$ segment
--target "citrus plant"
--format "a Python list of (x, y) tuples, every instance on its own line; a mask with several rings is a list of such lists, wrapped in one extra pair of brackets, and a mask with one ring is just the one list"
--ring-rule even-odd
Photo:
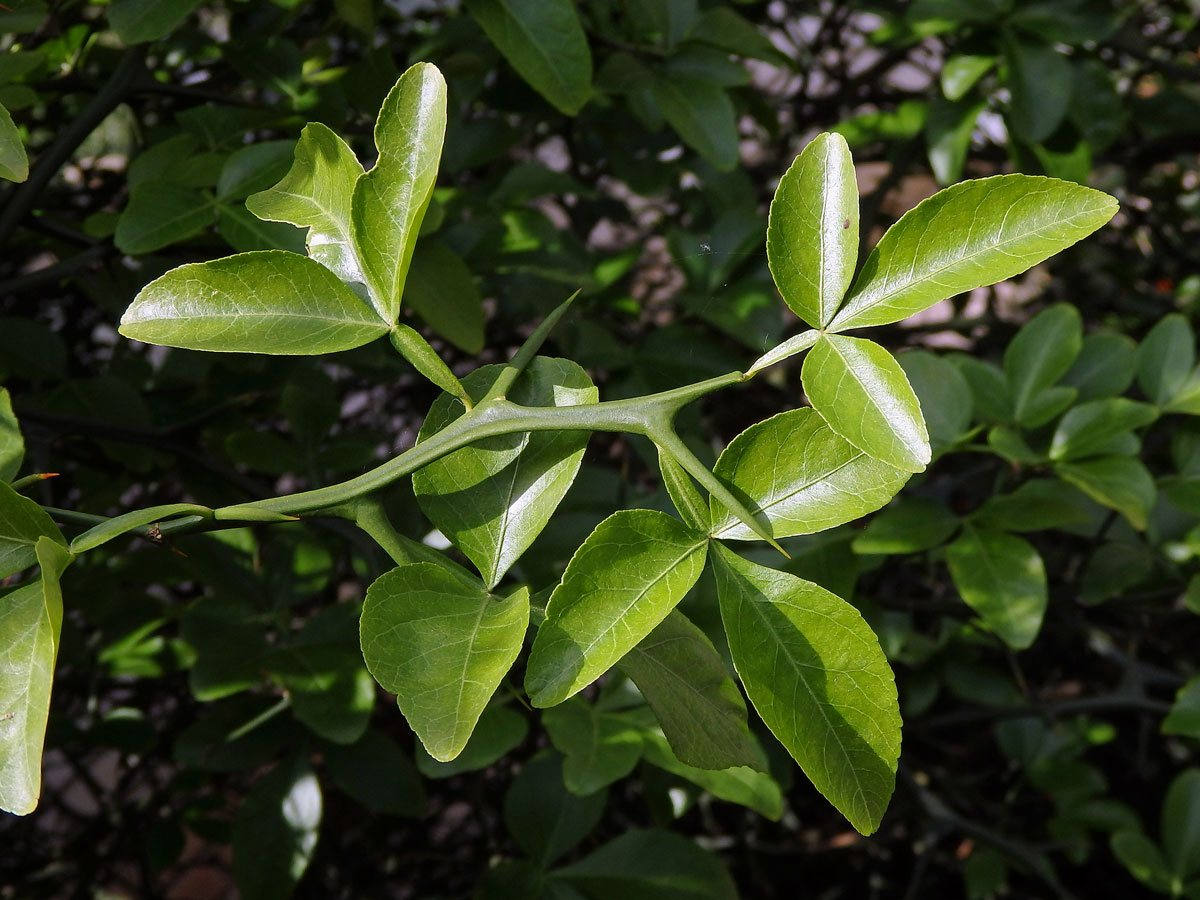
[[(754, 710), (815, 786), (864, 835), (876, 830), (893, 791), (902, 736), (894, 677), (875, 634), (854, 607), (823, 587), (770, 565), (751, 545), (824, 531), (879, 509), (932, 460), (930, 430), (906, 371), (882, 345), (845, 332), (896, 322), (957, 294), (1016, 275), (1096, 231), (1117, 211), (1111, 196), (1076, 184), (1020, 173), (964, 182), (941, 191), (904, 215), (860, 263), (856, 176), (846, 141), (828, 133), (813, 139), (783, 176), (771, 206), (766, 248), (771, 274), (786, 305), (811, 327), (737, 371), (646, 395), (605, 401), (581, 364), (537, 353), (570, 304), (567, 300), (538, 326), (509, 361), (457, 377), (419, 333), (398, 320), (418, 236), (433, 192), (446, 126), (446, 85), (435, 66), (419, 63), (404, 73), (386, 97), (373, 130), (378, 159), (366, 170), (342, 139), (321, 124), (306, 127), (284, 179), (246, 201), (255, 217), (307, 229), (305, 253), (265, 249), (175, 268), (144, 287), (120, 319), (121, 335), (151, 344), (214, 352), (311, 355), (349, 350), (382, 338), (441, 390), (413, 447), (363, 474), (326, 487), (227, 506), (184, 503), (139, 509), (108, 519), (41, 507), (20, 493), (37, 475), (0, 485), (0, 578), (41, 567), (0, 606), (0, 807), (24, 815), (38, 803), (41, 753), (64, 603), (59, 580), (75, 559), (116, 538), (136, 532), (157, 542), (254, 523), (350, 520), (397, 564), (368, 588), (358, 627), (364, 666), (389, 693), (433, 760), (448, 764), (464, 752), (533, 633), (524, 662), (524, 690), (558, 746), (577, 746), (598, 712), (571, 699), (617, 666), (642, 693), (655, 721), (632, 739), (610, 741), (609, 771), (598, 774), (567, 753), (562, 777), (578, 786), (619, 778), (642, 754), (695, 770), (737, 770), (745, 781), (767, 768), (763, 751), (748, 727), (746, 703), (713, 642), (676, 607), (707, 570), (714, 578), (732, 666)], [(537, 536), (552, 525), (593, 431), (647, 438), (657, 449), (662, 475), (676, 512), (623, 508), (600, 523), (575, 551), (548, 597), (508, 575)], [(786, 410), (741, 432), (709, 469), (677, 433), (674, 419), (684, 407), (721, 390), (751, 390), (757, 373), (801, 352), (807, 406)], [(331, 717), (319, 708), (324, 684), (313, 658), (280, 676), (296, 686), (297, 715), (334, 744), (353, 744), (366, 728), (365, 715)], [(423, 513), (461, 556), (406, 538), (390, 521), (381, 499), (396, 482), (409, 478)], [(1017, 422), (1047, 421), (1072, 402), (1053, 386), (1061, 371), (1010, 378)], [(1049, 453), (1064, 480), (1086, 481), (1084, 456), (1106, 444), (1080, 406)], [(290, 780), (299, 827), (315, 815), (302, 760)], [(1005, 559), (1004, 538), (968, 529), (950, 550), (950, 563), (982, 541)], [(68, 540), (54, 521), (87, 526)], [(20, 455), (3, 460), (7, 479), (19, 469)], [(1016, 647), (1030, 637), (998, 630)]]

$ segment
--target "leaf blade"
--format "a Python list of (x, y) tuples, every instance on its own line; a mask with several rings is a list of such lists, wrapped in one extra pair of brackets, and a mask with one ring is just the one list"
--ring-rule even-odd
[(868, 257), (846, 301), (829, 326), (834, 331), (896, 322), (964, 291), (1013, 277), (1091, 234), (1113, 216), (1118, 208), (1114, 198), (1086, 187), (1045, 177), (1014, 174), (969, 181), (944, 189), (908, 212), (888, 231)]
[[(372, 341), (388, 331), (388, 326), (327, 268), (305, 257), (277, 249), (240, 254), (208, 262), (184, 265), (170, 271), (144, 287), (122, 317), (119, 330), (127, 338), (186, 349), (278, 355), (317, 354), (350, 349)], [(251, 284), (261, 285), (254, 293)]]

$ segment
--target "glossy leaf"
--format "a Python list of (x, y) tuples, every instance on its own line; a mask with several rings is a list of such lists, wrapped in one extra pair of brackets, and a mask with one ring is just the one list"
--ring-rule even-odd
[(726, 669), (726, 665), (705, 633), (676, 608), (617, 664), (638, 687), (655, 715), (676, 757), (684, 764), (703, 769), (725, 769), (738, 765), (765, 770), (765, 761), (747, 726), (747, 708), (740, 691)]
[(898, 321), (963, 292), (1015, 276), (1086, 237), (1110, 219), (1117, 210), (1117, 202), (1106, 194), (1075, 184), (1042, 177), (1014, 174), (964, 182), (939, 192), (908, 212), (886, 233), (868, 257), (845, 303), (829, 327), (837, 331)]
[(1194, 676), (1180, 689), (1169, 712), (1162, 722), (1161, 728), (1162, 734), (1175, 734), (1184, 735), (1194, 738), (1200, 738), (1200, 676)]
[(564, 787), (561, 756), (547, 752), (525, 763), (514, 780), (505, 798), (504, 820), (515, 841), (528, 855), (543, 866), (547, 866), (575, 846), (592, 831), (602, 816), (607, 797), (604, 790), (581, 797), (569, 792)]
[(1066, 114), (1071, 95), (1072, 70), (1067, 58), (1051, 45), (1021, 41), (1010, 41), (1006, 49), (1011, 71), (1012, 100), (1008, 120), (1017, 137), (1028, 143), (1037, 143), (1045, 140), (1056, 130)]
[(491, 597), (481, 586), (473, 591), (447, 571), (430, 563), (416, 563), (396, 568), (376, 580), (367, 591), (360, 625), (363, 656), (371, 673), (386, 690), (396, 694), (401, 711), (432, 757), (445, 762), (460, 754), (482, 712), (520, 650), (529, 616), (529, 591), (523, 587), (502, 600)]
[(1073, 407), (1062, 417), (1054, 433), (1049, 453), (1051, 459), (1068, 461), (1102, 453), (1107, 445), (1116, 437), (1154, 422), (1158, 417), (1158, 411), (1152, 406), (1122, 398), (1108, 398), (1083, 403)]
[(1060, 380), (1061, 384), (1078, 390), (1078, 398), (1083, 401), (1118, 395), (1125, 392), (1133, 382), (1137, 368), (1137, 344), (1124, 334), (1100, 333), (1085, 336), (1079, 353), (1071, 367)]
[(507, 754), (511, 753), (527, 736), (529, 729), (529, 721), (525, 716), (509, 707), (493, 703), (482, 714), (461, 753), (453, 759), (444, 762), (434, 759), (421, 745), (416, 748), (416, 763), (418, 771), (426, 778), (438, 780), (465, 773), (479, 771), (494, 765)]
[(216, 188), (216, 198), (223, 203), (245, 199), (251, 194), (262, 190), (289, 173), (289, 163), (292, 159), (297, 143), (289, 140), (257, 142), (240, 148), (229, 155), (221, 169)]
[(693, 529), (705, 532), (709, 531), (711, 526), (711, 516), (708, 504), (691, 478), (670, 453), (659, 446), (659, 464), (664, 486), (684, 524)]
[(447, 86), (436, 66), (419, 62), (403, 74), (385, 98), (374, 128), (374, 138), (379, 154), (376, 164), (355, 182), (352, 197), (352, 242), (376, 310), (389, 325), (396, 323), (407, 274), (420, 227), (434, 188), (446, 125)]
[(1149, 514), (1155, 502), (1156, 490), (1153, 478), (1141, 461), (1124, 456), (1104, 456), (1081, 461), (1057, 464), (1054, 470), (1062, 479), (1074, 485), (1097, 502), (1122, 513), (1137, 530), (1146, 528)]
[(1192, 768), (1181, 773), (1172, 781), (1163, 803), (1161, 831), (1164, 855), (1173, 876), (1179, 882), (1187, 882), (1200, 871), (1200, 769)]
[(945, 99), (952, 101), (957, 101), (963, 98), (979, 80), (984, 75), (995, 65), (996, 56), (956, 55), (947, 59), (941, 70), (940, 83)]
[[(1074, 393), (1045, 396), (1046, 392), (1071, 368), (1082, 347), (1082, 321), (1077, 308), (1066, 304), (1058, 304), (1044, 310), (1024, 325), (1005, 349), (1004, 370), (1013, 404), (1013, 413), (1017, 422), (1028, 427), (1035, 427), (1051, 418), (1074, 398)], [(1061, 402), (1061, 396), (1066, 396), (1066, 403)]]
[(628, 775), (641, 757), (643, 741), (638, 728), (624, 716), (605, 711), (577, 696), (542, 712), (542, 723), (553, 745), (564, 754), (563, 773), (564, 784), (571, 793), (582, 795), (591, 794)]
[(1196, 340), (1194, 331), (1189, 321), (1180, 313), (1172, 313), (1163, 317), (1146, 336), (1139, 347), (1137, 381), (1144, 394), (1156, 405), (1167, 406), (1186, 384), (1195, 364)]
[(1009, 494), (990, 496), (972, 516), (972, 520), (988, 528), (1009, 531), (1040, 531), (1087, 523), (1091, 518), (1087, 509), (1088, 502), (1077, 489), (1055, 478), (1041, 478), (1025, 482)]
[(144, 287), (122, 317), (120, 331), (125, 337), (155, 344), (199, 350), (272, 354), (318, 354), (350, 349), (372, 341), (387, 332), (388, 326), (328, 269), (307, 258), (282, 251), (260, 251), (177, 267)]
[(742, 766), (718, 770), (694, 767), (680, 762), (662, 733), (651, 731), (645, 734), (645, 757), (647, 762), (695, 784), (719, 799), (738, 804), (754, 810), (769, 820), (777, 821), (782, 817), (783, 803), (780, 786), (769, 773)]
[(1025, 649), (1031, 645), (1040, 630), (1048, 600), (1046, 575), (1043, 562), (1035, 548), (1022, 538), (990, 529), (968, 526), (959, 538), (947, 547), (946, 554), (952, 578), (963, 600), (979, 615), (986, 627), (1015, 649)]
[(7, 109), (0, 103), (0, 178), (15, 182), (23, 182), (28, 178), (29, 170), (28, 158), (20, 134)]
[(480, 291), (471, 272), (462, 258), (439, 241), (421, 241), (413, 258), (405, 287), (404, 300), (408, 307), (418, 315), (439, 335), (466, 353), (477, 354), (484, 346), (484, 313)]
[(547, 602), (545, 622), (539, 627), (528, 661), (525, 684), (531, 703), (539, 708), (556, 705), (595, 681), (659, 625), (699, 578), (706, 557), (707, 537), (666, 514), (647, 510), (621, 510), (602, 522), (580, 547), (566, 567), (562, 580)]
[(808, 330), (789, 338), (765, 353), (756, 360), (746, 372), (746, 378), (774, 364), (811, 348), (820, 336), (820, 332), (816, 330)]
[(468, 0), (466, 8), (507, 60), (526, 82), (561, 112), (571, 116), (577, 114), (591, 96), (592, 60), (587, 39), (574, 4), (568, 0)]
[(232, 830), (233, 869), (238, 888), (238, 896), (244, 900), (287, 900), (310, 863), (317, 843), (323, 808), (321, 789), (315, 774), (304, 760), (297, 758), (289, 762), (282, 763), (258, 780), (245, 798), (234, 820)]
[(735, 666), (758, 713), (817, 788), (862, 834), (875, 832), (893, 791), (900, 743), (900, 716), (893, 674), (875, 636), (854, 607), (813, 583), (747, 561), (718, 544), (715, 550), (717, 584), (722, 616)]
[(293, 164), (281, 181), (273, 187), (250, 196), (246, 201), (246, 208), (257, 217), (267, 221), (288, 223), (307, 230), (305, 243), (309, 256), (329, 269), (343, 281), (350, 283), (366, 283), (352, 237), (351, 205), (354, 186), (364, 170), (346, 143), (327, 127), (319, 123), (310, 123), (303, 130), (295, 147)]
[(945, 186), (958, 181), (961, 177), (977, 119), (985, 107), (982, 101), (967, 100), (957, 103), (944, 100), (934, 100), (925, 124), (925, 134), (930, 165), (939, 184)]
[(682, 835), (656, 829), (631, 829), (577, 862), (555, 870), (552, 877), (577, 887), (593, 900), (735, 900), (738, 895), (733, 881), (721, 860)]
[(910, 472), (921, 472), (932, 458), (928, 434), (919, 402), (899, 364), (885, 349), (870, 341), (838, 335), (827, 335), (819, 339), (806, 357), (802, 372), (805, 391), (813, 407), (834, 431), (868, 455), (898, 469)]
[(473, 402), (462, 384), (428, 342), (418, 332), (406, 325), (398, 324), (391, 331), (390, 340), (397, 351), (422, 375), (441, 389), (465, 404)]
[(653, 101), (667, 121), (685, 143), (720, 171), (731, 171), (738, 162), (739, 144), (734, 106), (725, 89), (714, 82), (681, 76), (665, 77), (654, 77), (651, 87)]
[[(780, 538), (817, 532), (856, 519), (885, 505), (908, 479), (909, 474), (867, 455), (836, 434), (814, 410), (805, 408), (782, 413), (750, 427), (731, 442), (718, 460), (713, 472), (734, 490), (753, 513), (765, 520), (774, 538)], [(713, 536), (724, 539), (756, 540), (752, 531), (712, 499)]]
[[(0, 387), (0, 481), (12, 482), (19, 471), (25, 455), (25, 446), (18, 422), (13, 412), (9, 393), (6, 388)], [(0, 500), (0, 509), (4, 505)], [(0, 536), (0, 544), (4, 540)]]
[(903, 497), (873, 517), (864, 531), (854, 539), (852, 546), (855, 552), (861, 554), (899, 554), (916, 553), (939, 546), (957, 530), (960, 519), (941, 503), (923, 497)]
[(39, 538), (46, 536), (65, 546), (65, 541), (54, 523), (38, 504), (16, 492), (6, 483), (0, 483), (0, 580), (24, 570), (36, 562), (36, 546)]
[(825, 327), (832, 318), (852, 281), (857, 260), (859, 211), (857, 182), (849, 148), (842, 135), (825, 133), (814, 138), (797, 157), (782, 178), (770, 206), (766, 248), (770, 269), (784, 301), (800, 318), (816, 329)]
[(26, 815), (36, 808), (40, 794), (42, 753), (63, 614), (62, 597), (58, 579), (73, 557), (50, 536), (37, 539), (36, 555), (41, 568), (41, 577), (0, 598), (0, 809), (19, 815)]
[(142, 255), (182, 241), (197, 234), (214, 223), (217, 217), (217, 206), (210, 197), (195, 189), (168, 181), (153, 181), (135, 186), (131, 191), (127, 205), (120, 217), (113, 238), (116, 245), (125, 254)]
[(313, 732), (328, 741), (339, 744), (352, 744), (363, 736), (367, 728), (375, 699), (375, 686), (356, 647), (333, 643), (317, 643), (280, 650), (261, 665), (288, 692), (296, 717)]
[[(516, 434), (482, 440), (433, 462), (414, 474), (413, 485), (422, 509), (434, 524), (476, 565), (488, 587), (494, 587), (544, 528), (576, 476), (588, 438), (586, 430)], [(569, 360), (535, 357), (506, 394), (510, 401), (527, 406), (572, 406), (596, 401), (598, 394), (584, 370)], [(417, 439), (426, 439), (462, 415), (462, 403), (444, 394), (433, 404)], [(480, 368), (463, 379), (463, 386), (476, 402), (480, 401), (504, 368), (497, 365)]]
[(973, 400), (971, 388), (961, 371), (953, 364), (927, 351), (918, 350), (901, 353), (897, 360), (918, 399), (929, 432), (931, 448), (935, 453), (958, 442), (970, 427), (973, 408)]

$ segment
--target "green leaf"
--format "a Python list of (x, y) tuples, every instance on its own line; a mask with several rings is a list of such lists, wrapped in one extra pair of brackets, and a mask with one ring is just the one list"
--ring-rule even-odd
[(260, 251), (177, 267), (144, 287), (122, 317), (120, 331), (125, 337), (150, 343), (199, 350), (272, 354), (318, 354), (350, 349), (374, 340), (388, 331), (388, 326), (328, 269), (306, 258), (282, 251)]
[(15, 182), (23, 182), (28, 178), (29, 170), (28, 157), (18, 130), (7, 109), (0, 103), (0, 178)]
[(930, 437), (931, 449), (937, 452), (958, 442), (970, 427), (973, 405), (971, 388), (961, 370), (951, 363), (927, 351), (917, 350), (900, 353), (896, 359), (917, 396)]
[(207, 516), (213, 512), (209, 508), (195, 504), (181, 503), (145, 508), (108, 519), (80, 534), (71, 541), (70, 548), (74, 553), (83, 553), (127, 533), (137, 529), (172, 517), (193, 514)]
[(744, 377), (748, 378), (767, 367), (811, 348), (821, 334), (816, 330), (807, 330), (784, 341), (758, 358), (746, 372)]
[(41, 786), (41, 759), (63, 613), (59, 577), (73, 557), (51, 537), (41, 536), (36, 541), (36, 557), (41, 567), (41, 577), (0, 598), (0, 809), (19, 815), (27, 815), (37, 807)]
[(1139, 347), (1137, 379), (1139, 386), (1147, 397), (1158, 406), (1167, 406), (1186, 384), (1195, 364), (1195, 335), (1190, 323), (1182, 314), (1172, 313), (1163, 317), (1146, 336)]
[(1200, 738), (1200, 676), (1195, 676), (1179, 689), (1171, 709), (1161, 724), (1161, 733), (1166, 734), (1175, 734), (1184, 735), (1194, 738)]
[(1158, 417), (1158, 410), (1153, 406), (1122, 398), (1105, 398), (1080, 404), (1070, 409), (1059, 422), (1052, 439), (1049, 455), (1052, 460), (1068, 461), (1098, 454), (1116, 437), (1154, 422)]
[(707, 537), (666, 514), (647, 510), (621, 510), (600, 523), (575, 553), (547, 604), (545, 621), (539, 628), (527, 664), (525, 684), (531, 703), (537, 707), (555, 706), (593, 682), (656, 628), (691, 588), (702, 571), (707, 550)]
[(660, 470), (666, 490), (685, 525), (699, 531), (708, 532), (711, 527), (711, 515), (708, 505), (694, 483), (686, 472), (669, 452), (659, 446), (658, 450)]
[(1006, 423), (1013, 419), (1012, 400), (1007, 381), (1002, 370), (993, 364), (963, 354), (955, 357), (953, 363), (965, 380), (970, 390), (974, 408), (981, 420), (988, 423)]
[(946, 59), (940, 74), (940, 84), (945, 98), (953, 102), (962, 99), (980, 79), (986, 73), (995, 65), (996, 57), (990, 56), (956, 55)]
[(1100, 333), (1084, 336), (1080, 351), (1072, 366), (1060, 380), (1061, 385), (1073, 387), (1078, 391), (1078, 398), (1083, 401), (1123, 394), (1133, 382), (1137, 368), (1137, 346), (1131, 338), (1122, 334)]
[(719, 858), (683, 836), (656, 829), (631, 829), (574, 864), (555, 869), (551, 877), (571, 884), (595, 900), (736, 900), (738, 893), (732, 878)]
[[(908, 479), (909, 474), (867, 455), (836, 434), (814, 410), (805, 408), (782, 413), (754, 425), (735, 438), (719, 457), (713, 472), (739, 496), (752, 513), (766, 520), (773, 537), (780, 538), (817, 532), (856, 519), (885, 505)], [(714, 538), (738, 540), (756, 540), (754, 533), (714, 499), (711, 503)]]
[[(0, 387), (0, 481), (11, 482), (19, 471), (25, 455), (25, 446), (18, 422), (13, 412), (10, 395), (6, 388)], [(4, 538), (0, 537), (0, 543)]]
[(925, 125), (925, 134), (930, 164), (939, 185), (948, 185), (958, 181), (961, 177), (977, 119), (986, 105), (981, 101), (969, 100), (958, 103), (939, 99), (932, 103)]
[(676, 76), (670, 77), (656, 76), (650, 86), (654, 103), (667, 121), (685, 143), (720, 171), (731, 171), (739, 160), (739, 140), (734, 107), (725, 89), (716, 83), (691, 77)]
[(36, 560), (36, 545), (41, 537), (47, 536), (65, 547), (66, 542), (52, 520), (37, 503), (19, 494), (6, 483), (0, 483), (0, 579), (4, 579), (33, 565)]
[(623, 715), (602, 710), (579, 697), (575, 697), (542, 713), (542, 723), (554, 747), (564, 754), (563, 779), (568, 790), (579, 795), (591, 794), (628, 775), (640, 759), (642, 752), (642, 738), (639, 729)]
[(1006, 51), (1011, 69), (1010, 83), (1012, 102), (1007, 119), (1016, 136), (1028, 143), (1037, 143), (1045, 140), (1056, 130), (1066, 114), (1071, 95), (1072, 73), (1070, 62), (1051, 45), (1021, 41), (1008, 41)]
[(299, 254), (305, 252), (304, 235), (302, 230), (286, 223), (263, 221), (253, 215), (244, 208), (219, 205), (217, 211), (217, 233), (234, 251), (239, 253), (266, 250), (283, 250)]
[(532, 858), (545, 868), (576, 845), (592, 831), (602, 817), (608, 792), (600, 791), (584, 796), (569, 793), (564, 787), (562, 759), (557, 754), (544, 753), (524, 764), (511, 785), (504, 802), (504, 818), (506, 826), (519, 846)]
[(1013, 404), (1013, 410), (1017, 423), (1033, 428), (1052, 417), (1045, 414), (1047, 407), (1052, 406), (1057, 395), (1052, 395), (1049, 401), (1041, 396), (1070, 369), (1079, 353), (1082, 345), (1082, 321), (1077, 308), (1066, 304), (1057, 304), (1041, 312), (1021, 328), (1006, 348), (1004, 358), (1004, 372)]
[(1048, 600), (1046, 576), (1043, 561), (1033, 546), (1023, 539), (1003, 532), (968, 525), (957, 539), (947, 547), (946, 555), (953, 581), (963, 600), (979, 614), (986, 627), (1015, 649), (1025, 649), (1032, 644), (1040, 629)]
[(874, 516), (865, 530), (855, 538), (852, 545), (854, 552), (861, 554), (903, 554), (920, 552), (939, 546), (955, 532), (960, 524), (957, 516), (939, 502), (921, 497), (904, 497)]
[(1150, 511), (1155, 503), (1156, 490), (1153, 478), (1142, 462), (1125, 456), (1105, 456), (1078, 462), (1060, 463), (1055, 466), (1056, 473), (1064, 480), (1074, 485), (1101, 505), (1120, 511), (1138, 531), (1145, 529)]
[(424, 214), (432, 196), (445, 134), (447, 97), (445, 82), (435, 65), (418, 62), (403, 74), (385, 98), (374, 128), (374, 138), (379, 154), (376, 165), (355, 182), (352, 198), (352, 240), (375, 308), (388, 324), (396, 323), (408, 270)]
[(484, 313), (481, 294), (473, 276), (463, 259), (439, 241), (425, 240), (420, 243), (412, 261), (405, 287), (404, 298), (406, 304), (439, 335), (466, 353), (477, 355), (484, 347)]
[(818, 340), (805, 359), (802, 376), (805, 391), (813, 407), (832, 429), (856, 447), (888, 465), (910, 472), (922, 472), (932, 457), (928, 434), (919, 403), (901, 367), (885, 349), (870, 341), (838, 335), (826, 335)]
[(114, 242), (124, 254), (142, 255), (182, 241), (193, 236), (213, 224), (217, 217), (217, 207), (211, 197), (195, 189), (167, 181), (152, 181), (136, 186), (131, 190), (127, 206), (121, 213), (114, 236)]
[(289, 163), (297, 146), (296, 142), (288, 140), (278, 140), (253, 144), (240, 148), (229, 155), (222, 168), (217, 183), (216, 194), (218, 201), (227, 202), (244, 199), (254, 192), (260, 191), (289, 173)]
[(740, 691), (726, 669), (726, 665), (705, 633), (676, 609), (619, 661), (618, 667), (632, 679), (655, 714), (676, 757), (687, 765), (703, 769), (725, 769), (736, 766), (746, 766), (765, 771), (765, 761), (747, 726), (747, 708)]
[(1142, 833), (1128, 830), (1115, 833), (1110, 839), (1110, 846), (1113, 853), (1135, 878), (1155, 891), (1166, 893), (1171, 890), (1171, 876), (1165, 860), (1159, 847)]
[(681, 762), (676, 756), (664, 735), (656, 731), (645, 732), (645, 755), (646, 761), (693, 783), (720, 799), (745, 806), (776, 822), (781, 818), (783, 810), (782, 792), (779, 783), (768, 773), (743, 766), (733, 767), (720, 770), (690, 766)]
[(758, 714), (818, 789), (863, 835), (875, 832), (893, 791), (900, 741), (901, 723), (894, 677), (876, 637), (854, 607), (813, 583), (748, 562), (718, 543), (714, 554), (720, 609), (735, 667)]
[(175, 30), (188, 16), (200, 0), (173, 0), (169, 3), (164, 3), (159, 0), (112, 0), (108, 8), (109, 21), (113, 29), (125, 44), (134, 44), (157, 40)]
[(837, 331), (899, 321), (954, 295), (1018, 275), (1092, 233), (1114, 216), (1118, 205), (1112, 197), (1089, 188), (1044, 177), (1012, 174), (964, 182), (942, 190), (905, 214), (889, 229), (866, 260), (846, 302), (829, 326)]
[(258, 780), (245, 798), (234, 820), (232, 828), (233, 869), (238, 888), (238, 896), (244, 900), (287, 900), (311, 861), (317, 843), (322, 814), (322, 794), (317, 778), (304, 759), (298, 756), (293, 761), (282, 763)]
[(355, 184), (364, 171), (356, 156), (340, 137), (320, 123), (310, 123), (303, 130), (295, 147), (292, 167), (277, 185), (246, 198), (246, 208), (261, 220), (287, 223), (307, 230), (306, 245), (310, 257), (328, 268), (343, 281), (350, 283), (365, 283), (366, 279), (352, 238), (351, 205)]
[(391, 330), (390, 339), (394, 347), (418, 372), (444, 391), (466, 405), (473, 402), (462, 384), (424, 337), (407, 325), (398, 324)]
[(576, 115), (591, 97), (592, 61), (587, 39), (574, 4), (569, 0), (467, 0), (467, 9), (508, 62), (529, 85), (560, 111), (568, 115)]
[(1009, 531), (1039, 531), (1088, 523), (1091, 518), (1085, 506), (1087, 502), (1077, 489), (1055, 478), (1044, 478), (1025, 482), (1009, 494), (991, 496), (972, 516), (973, 521), (988, 528)]
[(522, 588), (503, 599), (492, 598), (481, 586), (471, 591), (456, 577), (434, 564), (421, 562), (399, 567), (378, 578), (367, 591), (360, 626), (363, 655), (370, 672), (385, 689), (397, 695), (399, 707), (431, 756), (440, 761), (449, 761), (461, 752), (487, 703), (520, 651), (529, 616), (529, 589)]
[(737, 55), (766, 61), (776, 65), (791, 67), (791, 61), (786, 55), (776, 48), (769, 38), (753, 24), (729, 7), (718, 6), (704, 11), (688, 35), (688, 40), (702, 42)]
[(770, 269), (784, 301), (800, 318), (814, 328), (823, 328), (830, 322), (853, 278), (858, 251), (859, 210), (857, 182), (849, 147), (841, 135), (825, 133), (814, 138), (797, 157), (782, 178), (771, 203), (767, 236), (767, 253)]
[(1163, 852), (1176, 883), (1190, 880), (1200, 869), (1200, 769), (1192, 768), (1181, 773), (1172, 781), (1163, 804), (1161, 830)]
[[(413, 475), (413, 484), (420, 506), (431, 521), (476, 565), (489, 588), (495, 586), (546, 525), (577, 474), (588, 437), (586, 430), (513, 434), (481, 440), (424, 467)], [(599, 394), (584, 371), (572, 361), (536, 356), (506, 394), (510, 401), (527, 406), (572, 406), (594, 402)], [(418, 441), (429, 438), (463, 414), (462, 403), (443, 394), (433, 405), (419, 433)], [(482, 399), (505, 367), (497, 364), (476, 370), (462, 380), (465, 388), (476, 403)]]
[(418, 771), (426, 778), (438, 780), (469, 772), (475, 772), (491, 767), (507, 754), (513, 751), (528, 735), (529, 723), (526, 717), (506, 706), (494, 704), (485, 709), (461, 753), (453, 759), (445, 762), (437, 761), (420, 746), (416, 747), (416, 762)]
[(262, 667), (286, 690), (297, 718), (313, 732), (328, 741), (339, 744), (352, 744), (364, 734), (368, 725), (376, 694), (374, 683), (356, 647), (332, 643), (299, 646), (280, 650), (262, 663)]
[(389, 737), (379, 731), (369, 729), (356, 743), (349, 745), (331, 744), (323, 747), (322, 752), (327, 770), (339, 788), (358, 802), (372, 810), (398, 816), (418, 818), (424, 813), (425, 795), (421, 780), (409, 756)]

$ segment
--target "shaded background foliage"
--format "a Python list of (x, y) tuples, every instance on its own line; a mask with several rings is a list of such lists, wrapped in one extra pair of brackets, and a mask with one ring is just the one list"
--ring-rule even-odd
[[(511, 65), (488, 24), (500, 2), (149, 3), (100, 4), (17, 2), (0, 19), (0, 98), (22, 131), (34, 165), (29, 182), (6, 187), (0, 213), (0, 371), (26, 438), (26, 470), (62, 473), (32, 492), (42, 504), (103, 514), (190, 497), (216, 505), (341, 480), (411, 444), (436, 391), (379, 344), (319, 361), (159, 352), (118, 338), (113, 325), (138, 288), (170, 267), (239, 250), (296, 246), (296, 230), (255, 221), (241, 204), (286, 173), (301, 126), (320, 120), (369, 153), (371, 121), (385, 92), (410, 61), (436, 62), (450, 83), (451, 115), (440, 179), (404, 304), (459, 374), (507, 356), (539, 316), (582, 287), (581, 313), (556, 334), (557, 351), (589, 368), (607, 399), (658, 390), (737, 369), (799, 327), (774, 296), (763, 250), (766, 204), (781, 173), (815, 132), (839, 130), (856, 152), (865, 244), (940, 183), (1014, 170), (1084, 181), (1119, 196), (1122, 213), (1094, 238), (1016, 281), (971, 293), (885, 331), (885, 343), (999, 358), (1021, 323), (1058, 300), (1078, 306), (1088, 330), (1142, 336), (1169, 311), (1196, 314), (1200, 121), (1195, 4), (1074, 2), (744, 3), (590, 1), (576, 4), (592, 64), (567, 76), (592, 90), (557, 89)], [(0, 821), (0, 897), (232, 897), (230, 841), (255, 834), (252, 800), (266, 764), (292, 748), (321, 762), (324, 807), (319, 840), (296, 897), (470, 897), (496, 859), (538, 854), (512, 823), (514, 772), (549, 742), (536, 714), (510, 703), (484, 727), (491, 742), (462, 766), (397, 765), (384, 744), (373, 778), (309, 729), (371, 726), (411, 754), (414, 740), (390, 703), (364, 704), (349, 677), (332, 696), (287, 666), (297, 633), (342, 649), (356, 642), (354, 601), (388, 562), (350, 528), (275, 526), (177, 542), (175, 554), (145, 543), (89, 558), (72, 577), (47, 745), (46, 793), (35, 817)], [(1168, 784), (1196, 760), (1196, 724), (1159, 733), (1178, 688), (1194, 675), (1198, 600), (1185, 592), (1200, 545), (1176, 486), (1176, 507), (1158, 500), (1144, 535), (1109, 513), (1095, 527), (1027, 533), (1045, 561), (1051, 605), (1033, 648), (1017, 653), (971, 625), (937, 545), (874, 551), (849, 527), (798, 542), (793, 570), (856, 602), (878, 632), (897, 672), (906, 727), (898, 790), (879, 834), (864, 840), (783, 764), (788, 809), (777, 823), (708, 795), (648, 763), (611, 787), (576, 855), (654, 823), (694, 837), (726, 862), (744, 897), (991, 896), (1126, 896), (1141, 889), (1109, 849), (1107, 834), (1140, 820), (1153, 837)], [(557, 520), (520, 564), (520, 577), (542, 590), (596, 523), (627, 502), (665, 506), (651, 445), (597, 434)], [(1046, 467), (994, 450), (943, 457), (911, 492), (962, 515)], [(690, 436), (704, 459), (745, 426), (800, 401), (799, 367), (790, 366), (728, 402), (691, 411)], [(1140, 456), (1157, 478), (1183, 477), (1188, 427), (1174, 418), (1145, 433)], [(428, 532), (413, 499), (398, 492), (388, 510), (408, 535)], [(702, 584), (686, 610), (699, 623), (712, 614), (711, 585)], [(516, 890), (521, 864), (508, 864), (484, 891)]]

